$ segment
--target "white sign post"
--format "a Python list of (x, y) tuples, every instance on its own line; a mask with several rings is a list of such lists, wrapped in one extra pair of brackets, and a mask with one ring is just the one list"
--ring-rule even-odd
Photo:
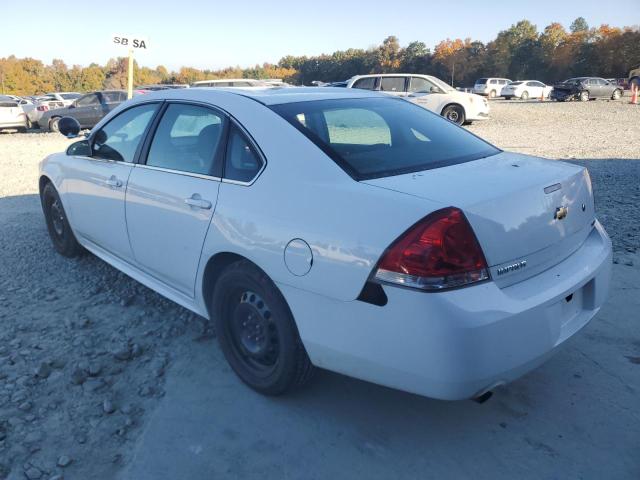
[(128, 99), (131, 99), (133, 95), (133, 65), (134, 67), (133, 59), (134, 51), (146, 51), (149, 45), (148, 38), (144, 36), (137, 36), (116, 34), (112, 36), (112, 43), (119, 47), (128, 48)]

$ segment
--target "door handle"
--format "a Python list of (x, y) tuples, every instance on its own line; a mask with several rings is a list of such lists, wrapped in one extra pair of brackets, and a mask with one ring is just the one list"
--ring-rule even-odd
[(118, 188), (122, 186), (122, 181), (118, 179), (114, 176), (113, 176), (104, 182), (108, 186)]
[(193, 196), (184, 200), (186, 204), (192, 207), (208, 210), (212, 207), (212, 203), (208, 201), (201, 198), (198, 194), (194, 194)]

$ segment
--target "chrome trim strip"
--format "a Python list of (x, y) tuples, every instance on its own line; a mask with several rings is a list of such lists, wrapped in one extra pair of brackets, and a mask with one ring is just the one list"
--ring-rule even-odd
[(175, 174), (192, 177), (204, 179), (208, 180), (221, 181), (221, 178), (208, 175), (189, 172), (171, 169), (160, 167), (152, 166), (144, 164), (134, 164), (135, 168), (140, 168), (153, 170), (168, 173)]

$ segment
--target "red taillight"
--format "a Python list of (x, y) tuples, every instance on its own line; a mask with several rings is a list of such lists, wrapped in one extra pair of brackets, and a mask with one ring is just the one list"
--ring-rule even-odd
[(462, 211), (452, 206), (432, 213), (413, 226), (391, 245), (379, 262), (375, 278), (380, 281), (428, 290), (437, 290), (465, 285), (488, 279), (488, 267), (481, 248), (473, 231)]
[(45, 112), (49, 110), (48, 106), (44, 105), (40, 105), (42, 106), (38, 106), (36, 109), (39, 111)]

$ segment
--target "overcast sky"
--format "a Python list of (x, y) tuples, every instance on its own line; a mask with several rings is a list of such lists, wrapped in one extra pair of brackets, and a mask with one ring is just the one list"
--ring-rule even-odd
[(69, 65), (96, 62), (103, 65), (109, 58), (128, 53), (110, 43), (112, 35), (118, 33), (146, 35), (149, 39), (149, 51), (137, 56), (138, 63), (147, 66), (166, 65), (170, 70), (185, 66), (214, 69), (237, 65), (245, 67), (264, 62), (276, 63), (284, 55), (312, 55), (350, 48), (364, 48), (381, 43), (386, 36), (396, 35), (403, 46), (414, 40), (423, 41), (430, 49), (443, 38), (469, 37), (487, 42), (499, 32), (525, 17), (541, 30), (552, 21), (560, 22), (567, 28), (578, 14), (583, 15), (591, 26), (607, 23), (614, 26), (640, 24), (640, 0), (609, 3), (589, 0), (479, 1), (397, 2), (395, 9), (393, 3), (370, 0), (269, 1), (159, 0), (152, 2), (116, 0), (93, 2), (28, 0), (6, 2), (2, 7), (2, 27), (0, 31), (0, 56), (34, 57), (49, 63), (52, 58), (61, 58)]

